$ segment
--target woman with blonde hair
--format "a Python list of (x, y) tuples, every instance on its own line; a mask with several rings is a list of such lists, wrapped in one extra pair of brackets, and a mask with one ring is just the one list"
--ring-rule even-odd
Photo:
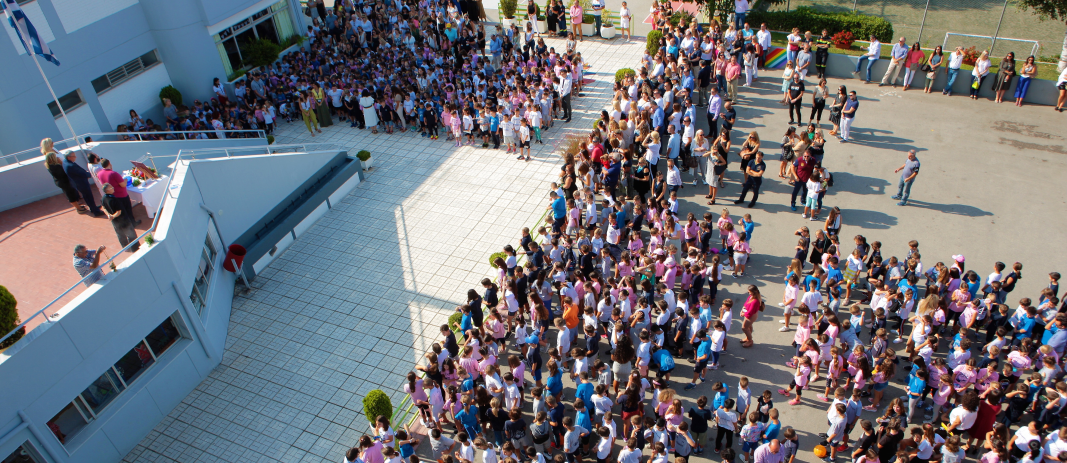
[(970, 98), (976, 100), (977, 100), (981, 86), (990, 71), (991, 66), (991, 62), (989, 58), (988, 51), (983, 51), (974, 65), (972, 72), (972, 81), (970, 91)]
[(75, 208), (78, 213), (84, 213), (88, 212), (88, 208), (83, 208), (79, 201), (80, 196), (77, 190), (72, 186), (68, 177), (63, 168), (62, 161), (55, 149), (51, 138), (46, 138), (41, 141), (40, 149), (45, 158), (45, 166), (51, 175), (56, 186), (61, 189), (70, 204)]

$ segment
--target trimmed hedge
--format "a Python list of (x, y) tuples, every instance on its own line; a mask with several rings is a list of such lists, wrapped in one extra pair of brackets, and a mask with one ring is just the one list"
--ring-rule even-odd
[(655, 56), (660, 48), (660, 41), (663, 37), (663, 33), (657, 30), (653, 30), (648, 33), (646, 41), (646, 50), (650, 56)]
[(633, 69), (629, 68), (622, 68), (617, 71), (615, 75), (615, 82), (620, 82), (624, 80), (628, 76), (632, 76), (636, 77), (636, 73)]
[(363, 402), (364, 412), (369, 422), (373, 425), (378, 416), (384, 416), (387, 420), (392, 420), (393, 408), (390, 398), (383, 391), (375, 389), (371, 391), (364, 397)]
[(832, 34), (842, 31), (850, 31), (859, 39), (866, 40), (872, 34), (884, 43), (892, 43), (895, 39), (892, 23), (880, 17), (849, 12), (843, 13), (831, 13), (817, 11), (809, 7), (798, 7), (790, 12), (773, 12), (753, 10), (748, 14), (747, 21), (751, 24), (766, 23), (769, 29), (773, 30), (788, 31), (797, 26), (802, 31), (811, 30), (815, 36), (824, 28)]

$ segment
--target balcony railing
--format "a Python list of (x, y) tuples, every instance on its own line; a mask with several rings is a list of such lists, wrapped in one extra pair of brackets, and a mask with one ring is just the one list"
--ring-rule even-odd
[[(246, 156), (315, 152), (319, 151), (338, 150), (338, 146), (324, 143), (307, 144), (274, 145), (262, 147), (232, 148), (222, 148), (195, 150), (180, 150), (174, 162), (175, 167), (178, 161), (190, 161), (198, 159), (227, 158)], [(42, 324), (51, 322), (51, 318), (57, 315), (47, 315), (48, 310), (73, 291), (79, 288), (93, 273), (89, 273), (53, 300), (25, 320), (18, 326), (0, 338), (0, 345), (20, 330), (28, 326), (32, 321), (40, 319)], [(168, 179), (164, 197), (158, 206), (151, 226), (136, 239), (103, 262), (99, 263), (98, 269), (108, 268), (116, 258), (149, 235), (155, 232), (161, 217), (161, 212), (168, 200), (174, 197), (170, 188), (175, 176), (171, 174)], [(174, 156), (148, 156), (149, 162), (154, 158), (169, 158)], [(27, 331), (25, 336), (31, 332)]]
[[(54, 142), (55, 150), (60, 151), (80, 145), (86, 137), (91, 137), (94, 142), (106, 141), (110, 142), (117, 141), (159, 141), (182, 140), (195, 140), (200, 134), (217, 135), (216, 130), (207, 130), (205, 131), (174, 131), (152, 132), (106, 132), (88, 133)], [(12, 164), (19, 164), (41, 156), (40, 148), (32, 148), (10, 154), (0, 156), (0, 166)], [(266, 138), (264, 130), (224, 130), (223, 133), (229, 138)], [(158, 136), (164, 138), (163, 140), (153, 140)], [(172, 135), (174, 137), (170, 139), (165, 138)]]

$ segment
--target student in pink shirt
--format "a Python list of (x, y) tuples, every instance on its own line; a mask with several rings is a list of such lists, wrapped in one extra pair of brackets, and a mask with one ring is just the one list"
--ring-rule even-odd
[(739, 234), (736, 234), (737, 238), (733, 245), (735, 267), (734, 265), (733, 277), (744, 276), (744, 273), (751, 250), (749, 243), (745, 240), (746, 235), (743, 231)]
[(753, 336), (753, 322), (757, 317), (759, 312), (763, 310), (764, 304), (759, 289), (754, 285), (748, 286), (748, 297), (742, 308), (741, 314), (743, 318), (742, 328), (745, 338), (742, 342), (742, 347), (746, 348), (751, 347), (754, 343)]

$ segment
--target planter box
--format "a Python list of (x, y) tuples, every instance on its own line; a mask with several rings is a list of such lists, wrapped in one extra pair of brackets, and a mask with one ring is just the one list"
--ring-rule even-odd
[(613, 26), (601, 26), (601, 34), (604, 39), (613, 39), (616, 35), (616, 28)]
[(502, 27), (505, 29), (509, 29), (515, 22), (514, 18), (511, 19), (505, 18), (501, 20)]
[(373, 157), (369, 157), (366, 161), (361, 161), (363, 169), (366, 170), (370, 170), (373, 166)]
[(547, 20), (538, 20), (536, 21), (538, 29), (538, 30), (542, 32), (543, 33), (547, 32), (548, 28), (547, 24)]
[(596, 36), (596, 30), (594, 24), (586, 24), (584, 22), (581, 26), (581, 31), (583, 36)]

